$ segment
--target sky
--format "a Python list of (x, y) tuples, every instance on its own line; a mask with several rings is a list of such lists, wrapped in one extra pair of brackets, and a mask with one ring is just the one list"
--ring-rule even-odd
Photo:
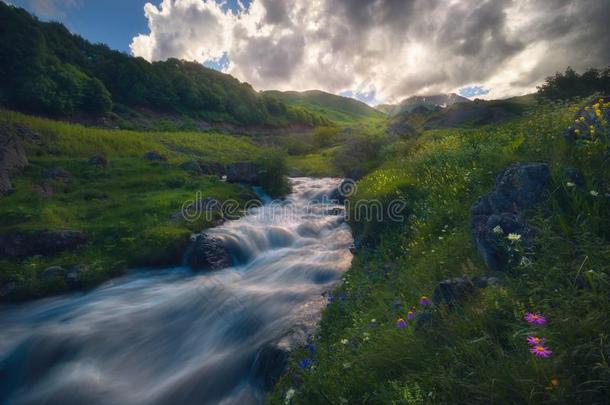
[(398, 102), (407, 96), (454, 92), (467, 96), (494, 99), (529, 93), (548, 76), (569, 66), (581, 71), (590, 67), (610, 66), (610, 0), (155, 0), (9, 0), (10, 3), (24, 7), (43, 19), (61, 21), (72, 31), (94, 42), (103, 42), (114, 48), (153, 61), (175, 57), (195, 61), (230, 74), (253, 85), (256, 89), (301, 90), (318, 89), (359, 99), (370, 104)]

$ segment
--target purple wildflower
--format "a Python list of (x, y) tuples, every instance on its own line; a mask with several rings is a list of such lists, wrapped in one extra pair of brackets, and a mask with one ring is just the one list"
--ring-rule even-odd
[(544, 340), (546, 339), (535, 336), (528, 336), (527, 339), (528, 344), (532, 345), (530, 346), (535, 346), (543, 344), (546, 341)]
[(422, 296), (420, 299), (420, 305), (425, 306), (426, 306), (430, 305), (430, 301), (428, 297), (426, 296)]
[(408, 311), (407, 315), (407, 319), (410, 321), (412, 321), (415, 317), (415, 312), (413, 311)]
[(539, 313), (526, 313), (524, 317), (524, 320), (531, 324), (538, 325), (545, 325), (546, 323), (546, 318), (542, 315)]
[(312, 360), (309, 358), (305, 358), (299, 362), (299, 367), (304, 370), (309, 368), (312, 364)]
[(402, 329), (406, 327), (407, 325), (406, 321), (402, 318), (398, 318), (397, 322), (396, 323), (396, 327), (400, 329)]
[(538, 357), (544, 358), (548, 358), (552, 355), (552, 351), (545, 346), (541, 345), (535, 345), (537, 346), (533, 346), (530, 350), (531, 353)]

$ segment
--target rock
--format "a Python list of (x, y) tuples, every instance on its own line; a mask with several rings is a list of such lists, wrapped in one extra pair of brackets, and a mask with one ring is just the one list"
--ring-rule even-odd
[(38, 195), (43, 198), (49, 198), (53, 196), (54, 195), (54, 191), (51, 185), (47, 182), (43, 182), (43, 183), (39, 185), (35, 185), (32, 187), (32, 191)]
[(65, 280), (68, 285), (73, 289), (77, 289), (82, 287), (82, 278), (85, 273), (89, 271), (88, 266), (82, 265), (77, 265), (72, 268), (65, 276)]
[(61, 166), (56, 166), (54, 167), (45, 169), (43, 173), (43, 174), (46, 178), (55, 179), (68, 179), (72, 177), (72, 174)]
[(6, 126), (0, 126), (0, 196), (8, 194), (13, 191), (10, 177), (19, 173), (29, 165), (28, 161), (23, 147), (20, 138), (12, 133), (11, 129)]
[(357, 181), (363, 178), (365, 173), (363, 169), (359, 167), (355, 167), (348, 171), (346, 175), (346, 179), (350, 179), (353, 181)]
[(0, 235), (0, 256), (12, 258), (23, 258), (36, 255), (51, 256), (56, 255), (64, 251), (74, 249), (87, 241), (87, 237), (85, 233), (75, 230), (64, 230), (60, 231), (45, 231), (22, 233), (24, 232), (14, 232)]
[(145, 160), (152, 161), (165, 161), (167, 160), (166, 157), (162, 156), (162, 155), (155, 151), (149, 151), (145, 153), (144, 158)]
[(187, 257), (187, 261), (191, 268), (195, 270), (218, 270), (232, 266), (232, 260), (222, 240), (205, 234), (199, 234), (193, 238)]
[(456, 304), (464, 299), (468, 296), (473, 294), (478, 289), (482, 289), (494, 285), (499, 285), (502, 283), (500, 279), (493, 277), (476, 277), (472, 279), (465, 276), (441, 281), (435, 288), (433, 296), (433, 301), (435, 305), (445, 304), (451, 306)]
[(100, 167), (105, 169), (108, 165), (108, 161), (106, 157), (101, 155), (93, 155), (95, 156), (91, 156), (88, 160), (88, 164)]
[(41, 272), (40, 277), (41, 280), (48, 281), (49, 279), (58, 278), (64, 278), (66, 274), (66, 270), (63, 268), (59, 266), (53, 266), (48, 268)]
[(215, 175), (221, 177), (225, 175), (226, 171), (224, 165), (216, 162), (209, 162), (197, 161), (200, 167), (203, 175)]
[(259, 177), (260, 167), (253, 163), (246, 163), (242, 162), (240, 163), (235, 163), (227, 165), (227, 181), (234, 183), (238, 182), (241, 183), (245, 183), (253, 185), (258, 185), (260, 182), (260, 175)]
[(181, 164), (180, 163), (180, 168), (195, 175), (199, 175), (203, 174), (202, 168), (200, 166), (198, 162), (194, 161), (188, 161)]
[(21, 289), (17, 282), (12, 281), (7, 283), (0, 286), (0, 300), (6, 300), (11, 298), (17, 294)]
[(290, 352), (287, 350), (277, 345), (268, 345), (270, 346), (263, 347), (257, 354), (252, 370), (253, 377), (258, 381), (265, 391), (268, 391), (273, 388), (285, 369), (287, 364)]
[(528, 225), (524, 214), (543, 199), (550, 181), (550, 172), (548, 164), (542, 163), (519, 163), (511, 166), (498, 176), (493, 190), (488, 194), (478, 199), (471, 207), (471, 232), (478, 252), (488, 268), (492, 271), (505, 271), (515, 252), (508, 252), (505, 248), (507, 241), (506, 237), (510, 233), (516, 233), (521, 235), (521, 244), (529, 244), (532, 231)]

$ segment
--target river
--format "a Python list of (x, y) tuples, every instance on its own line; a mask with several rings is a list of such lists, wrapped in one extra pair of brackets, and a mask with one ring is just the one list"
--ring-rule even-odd
[(251, 211), (240, 219), (228, 222), (208, 232), (212, 235), (221, 238), (239, 252), (240, 265), (214, 272), (195, 273), (184, 267), (159, 270), (138, 270), (111, 281), (90, 292), (49, 298), (23, 304), (0, 306), (0, 404), (254, 404), (263, 401), (264, 392), (261, 374), (261, 354), (268, 348), (283, 344), (289, 346), (302, 341), (315, 325), (326, 302), (323, 294), (340, 281), (343, 272), (349, 268), (352, 257), (348, 249), (353, 240), (349, 228), (342, 220), (340, 207), (322, 203), (312, 203), (336, 188), (340, 179), (293, 178), (293, 193), (281, 204), (269, 204)]

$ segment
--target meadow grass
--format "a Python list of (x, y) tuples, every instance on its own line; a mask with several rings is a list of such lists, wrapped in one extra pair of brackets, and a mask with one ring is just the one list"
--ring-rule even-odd
[[(37, 256), (21, 260), (0, 259), (0, 282), (18, 282), (20, 290), (16, 298), (28, 298), (66, 291), (67, 285), (60, 281), (47, 282), (40, 279), (39, 274), (48, 266), (59, 265), (68, 269), (79, 264), (91, 267), (85, 276), (85, 286), (92, 286), (131, 267), (169, 265), (178, 264), (189, 235), (211, 225), (202, 219), (194, 222), (172, 219), (181, 209), (184, 202), (194, 200), (197, 192), (220, 201), (233, 199), (241, 203), (255, 196), (249, 188), (223, 182), (218, 177), (194, 175), (180, 168), (181, 163), (192, 160), (223, 163), (257, 160), (266, 151), (246, 138), (213, 133), (153, 133), (96, 129), (1, 110), (0, 122), (10, 125), (18, 124), (29, 129), (33, 134), (25, 146), (30, 165), (22, 175), (15, 176), (12, 182), (16, 192), (0, 200), (0, 232), (76, 229), (86, 232), (89, 237), (88, 243), (74, 252), (67, 252), (54, 257)], [(45, 171), (59, 165), (71, 174), (70, 179), (47, 179)], [(89, 164), (87, 159), (94, 155), (104, 155), (110, 163), (106, 169)], [(43, 183), (50, 185), (54, 194), (47, 199), (32, 190)], [(168, 161), (152, 162), (143, 159), (145, 153), (153, 150), (166, 157)]]
[[(357, 236), (365, 235), (376, 242), (358, 251), (341, 287), (332, 294), (318, 333), (309, 339), (310, 344), (294, 353), (288, 369), (269, 398), (269, 403), (390, 403), (399, 404), (448, 403), (606, 403), (610, 394), (609, 335), (610, 210), (606, 194), (609, 190), (608, 145), (602, 138), (566, 143), (563, 134), (581, 103), (540, 105), (521, 119), (505, 124), (474, 129), (430, 131), (421, 135), (416, 142), (392, 149), (391, 158), (358, 183), (358, 192), (352, 199), (405, 199), (408, 209), (408, 219), (398, 223), (352, 223)], [(456, 308), (434, 307), (430, 321), (415, 329), (418, 316), (403, 329), (395, 327), (399, 318), (404, 318), (413, 305), (421, 313), (420, 297), (431, 297), (437, 283), (450, 277), (485, 275), (487, 271), (475, 251), (469, 230), (469, 207), (479, 196), (489, 192), (498, 173), (513, 162), (545, 161), (551, 163), (552, 181), (548, 198), (529, 218), (537, 230), (535, 246), (507, 276), (503, 285), (480, 290)], [(544, 336), (553, 353), (548, 359), (532, 356), (525, 338), (530, 335)], [(586, 185), (573, 188), (562, 175), (564, 166), (573, 166), (585, 173)], [(537, 328), (522, 320), (527, 311), (544, 313), (549, 324)]]

